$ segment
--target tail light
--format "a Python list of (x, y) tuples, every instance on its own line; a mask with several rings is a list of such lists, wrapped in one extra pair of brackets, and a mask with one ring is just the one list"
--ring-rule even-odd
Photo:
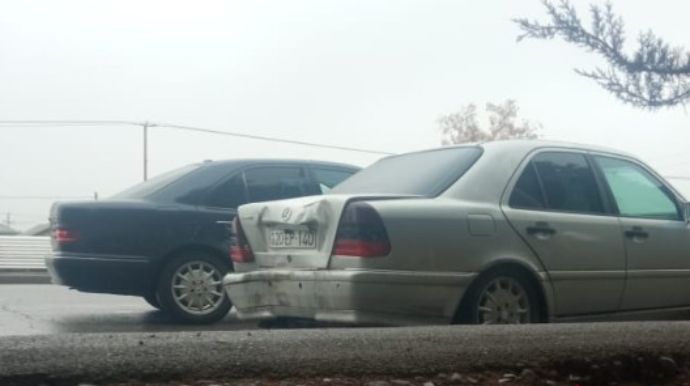
[(372, 207), (365, 203), (354, 203), (347, 206), (344, 211), (339, 225), (333, 250), (333, 255), (360, 257), (364, 258), (375, 257), (382, 257), (387, 255), (391, 252), (391, 247), (385, 226), (378, 212)]
[(53, 230), (52, 235), (53, 239), (58, 243), (66, 243), (78, 241), (79, 237), (78, 232), (59, 227), (58, 227)]
[(248, 242), (240, 221), (238, 216), (236, 216), (233, 221), (232, 228), (231, 251), (231, 260), (236, 263), (254, 262), (254, 254)]

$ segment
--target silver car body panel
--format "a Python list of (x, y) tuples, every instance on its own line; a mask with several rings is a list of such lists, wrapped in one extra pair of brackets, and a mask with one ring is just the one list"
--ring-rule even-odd
[[(551, 318), (596, 314), (652, 307), (690, 305), (690, 296), (679, 290), (690, 285), (690, 239), (685, 221), (660, 226), (676, 228), (675, 234), (657, 238), (654, 243), (673, 244), (666, 254), (654, 254), (638, 245), (639, 258), (631, 241), (623, 237), (626, 220), (612, 214), (597, 215), (511, 208), (507, 203), (510, 192), (525, 165), (534, 155), (544, 151), (565, 151), (586, 154), (601, 154), (635, 160), (632, 156), (616, 151), (573, 144), (542, 141), (499, 141), (480, 145), (484, 153), (463, 176), (436, 197), (402, 195), (337, 194), (244, 205), (239, 208), (239, 218), (257, 261), (227, 276), (223, 282), (240, 318), (264, 319), (285, 316), (310, 318), (323, 321), (394, 324), (451, 323), (467, 290), (481, 273), (499, 265), (519, 267), (532, 276), (543, 299), (546, 315)], [(336, 232), (344, 208), (353, 201), (363, 201), (375, 209), (384, 223), (392, 249), (386, 257), (366, 258), (332, 255)], [(313, 229), (318, 236), (316, 249), (268, 248), (266, 232), (275, 227), (283, 229)], [(543, 238), (526, 230), (537, 223), (550, 224), (557, 232), (551, 237)], [(659, 284), (668, 294), (666, 303), (657, 295), (651, 295)], [(654, 275), (666, 278), (663, 285), (651, 279)], [(649, 262), (656, 260), (659, 255), (661, 266)], [(661, 221), (645, 219), (657, 225)]]
[(356, 270), (348, 269), (328, 271), (324, 270), (281, 270), (280, 269), (229, 275), (224, 284), (233, 292), (238, 318), (245, 319), (288, 317), (308, 318), (320, 321), (384, 324), (445, 324), (455, 311), (454, 306), (462, 296), (462, 292), (475, 276), (475, 274), (434, 272), (421, 273), (400, 271)]

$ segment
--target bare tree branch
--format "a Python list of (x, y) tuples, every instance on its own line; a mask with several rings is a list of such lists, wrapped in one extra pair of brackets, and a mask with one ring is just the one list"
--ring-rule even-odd
[(573, 5), (567, 0), (560, 0), (555, 4), (548, 0), (542, 0), (550, 20), (545, 24), (523, 18), (514, 20), (523, 32), (516, 40), (521, 41), (527, 38), (542, 39), (552, 39), (558, 36), (565, 41), (600, 55), (609, 63), (609, 69), (575, 70), (579, 74), (591, 79), (623, 101), (638, 107), (653, 109), (663, 107), (670, 107), (686, 103), (690, 98), (690, 53), (679, 47), (674, 48), (650, 31), (639, 34), (637, 49), (631, 55), (624, 52), (625, 35), (623, 19), (615, 14), (611, 4), (607, 3), (603, 8), (595, 5), (590, 5), (591, 25), (589, 30), (584, 27)]

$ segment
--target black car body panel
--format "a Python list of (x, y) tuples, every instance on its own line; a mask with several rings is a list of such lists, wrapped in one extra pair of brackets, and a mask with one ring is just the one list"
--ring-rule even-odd
[(151, 290), (151, 281), (155, 279), (155, 273), (150, 260), (139, 256), (121, 256), (95, 255), (71, 253), (62, 253), (58, 252), (46, 258), (46, 264), (54, 284), (65, 285), (87, 292), (125, 294), (138, 295)]
[(284, 160), (235, 160), (208, 162), (184, 167), (147, 181), (105, 200), (55, 203), (52, 207), (50, 216), (52, 231), (53, 254), (46, 257), (46, 263), (53, 282), (87, 292), (145, 296), (154, 290), (159, 273), (170, 257), (184, 250), (199, 250), (219, 258), (230, 270), (232, 266), (229, 258), (230, 242), (229, 222), (234, 218), (238, 204), (250, 202), (323, 193), (337, 181), (357, 172), (359, 168), (351, 165), (316, 161)]

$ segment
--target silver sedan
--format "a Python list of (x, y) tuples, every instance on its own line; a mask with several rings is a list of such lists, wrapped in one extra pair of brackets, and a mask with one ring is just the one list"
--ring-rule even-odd
[(690, 233), (688, 205), (669, 183), (635, 157), (613, 150), (573, 144), (532, 140), (517, 140), (447, 147), (388, 157), (363, 170), (323, 196), (243, 205), (234, 224), (233, 259), (236, 271), (225, 276), (224, 285), (241, 319), (296, 317), (332, 322), (403, 325), (462, 323), (495, 324), (533, 323), (579, 316), (680, 309), (690, 305)]

